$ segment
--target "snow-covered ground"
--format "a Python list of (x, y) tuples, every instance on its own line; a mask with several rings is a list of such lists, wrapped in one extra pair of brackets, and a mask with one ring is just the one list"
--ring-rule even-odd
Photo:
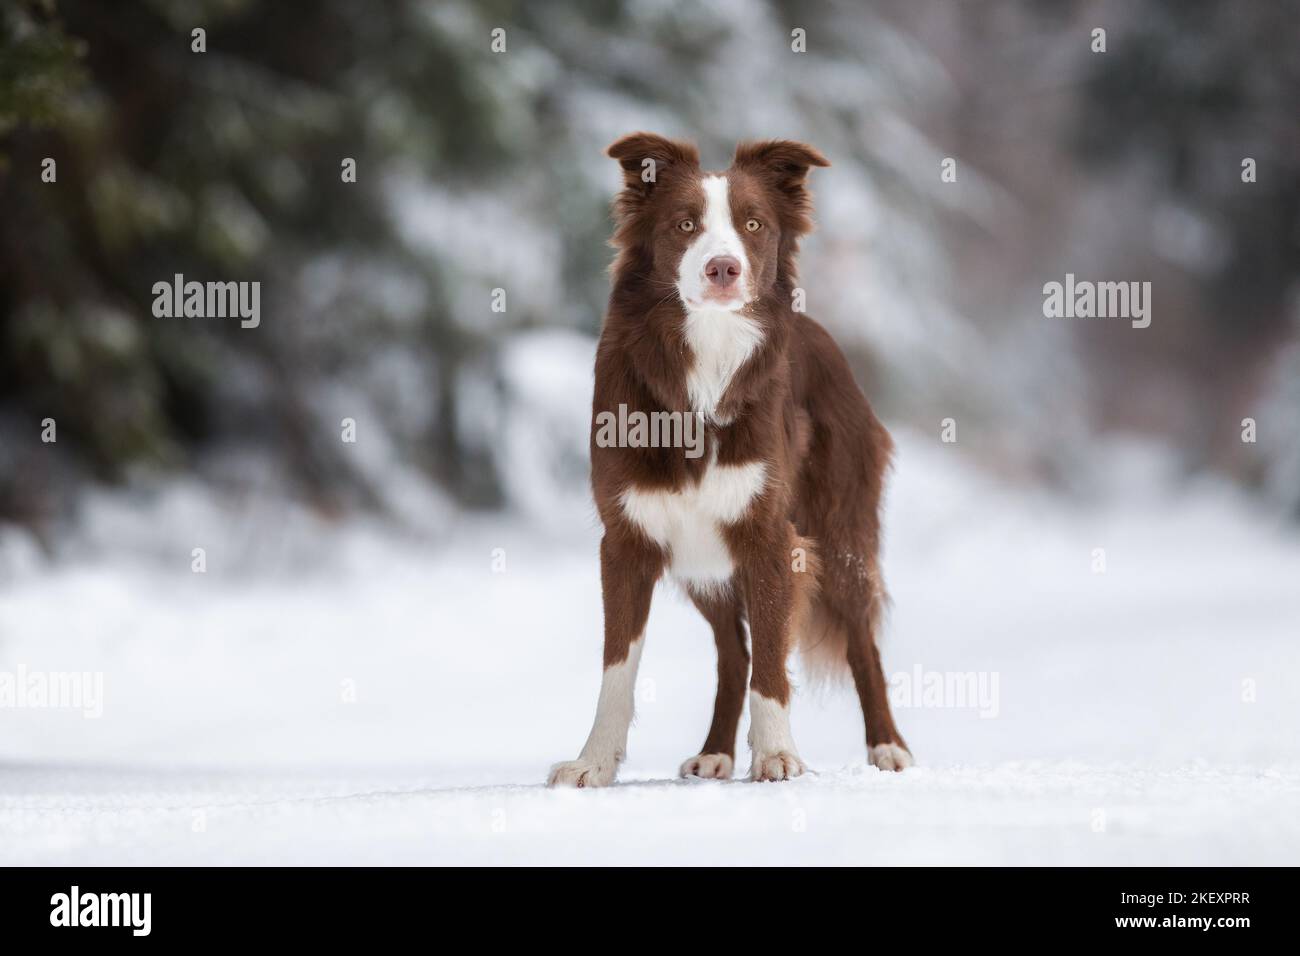
[[(590, 724), (600, 673), (600, 615), (595, 524), (585, 512), (564, 533), (516, 519), (459, 520), (430, 542), (354, 523), (331, 529), (280, 507), (233, 514), (180, 487), (147, 501), (101, 497), (87, 510), (86, 545), (49, 566), (10, 532), (0, 542), (0, 673), (102, 672), (102, 717), (71, 708), (0, 707), (0, 864), (111, 863), (1300, 863), (1300, 539), (1213, 483), (1170, 488), (1151, 458), (1117, 454), (1112, 482), (1091, 505), (1066, 504), (1036, 491), (1002, 491), (934, 438), (904, 435), (889, 504), (886, 571), (895, 602), (884, 647), (901, 725), (921, 765), (899, 776), (866, 766), (857, 705), (849, 692), (801, 690), (794, 702), (794, 736), (814, 773), (784, 785), (677, 781), (674, 768), (702, 742), (712, 702), (713, 644), (697, 613), (667, 585), (656, 598), (638, 688), (638, 715), (620, 785), (605, 791), (550, 791), (541, 786), (549, 763), (575, 756)], [(206, 548), (207, 573), (191, 572), (191, 548)], [(948, 693), (926, 695), (927, 681), (948, 680)]]

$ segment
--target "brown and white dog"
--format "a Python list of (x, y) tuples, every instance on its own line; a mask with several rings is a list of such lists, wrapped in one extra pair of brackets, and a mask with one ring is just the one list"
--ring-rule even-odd
[(703, 423), (704, 453), (688, 457), (680, 447), (618, 447), (591, 439), (593, 491), (604, 529), (600, 552), (604, 618), (604, 671), (594, 725), (578, 759), (552, 767), (550, 785), (605, 786), (614, 781), (633, 715), (634, 687), (653, 590), (665, 569), (680, 582), (713, 629), (718, 655), (718, 687), (712, 723), (700, 753), (683, 762), (681, 775), (727, 779), (732, 775), (736, 734), (748, 680), (753, 780), (785, 780), (805, 771), (790, 731), (787, 657), (797, 643), (807, 663), (850, 671), (861, 701), (870, 761), (881, 769), (902, 770), (913, 762), (891, 715), (876, 641), (885, 594), (878, 565), (880, 497), (892, 446), (829, 333), (795, 308), (797, 242), (812, 226), (806, 180), (810, 167), (830, 165), (814, 148), (792, 141), (742, 142), (726, 172), (704, 173), (694, 145), (638, 132), (616, 141), (607, 151), (623, 168), (625, 186), (615, 202), (613, 289), (596, 359), (593, 422), (605, 411), (682, 412)]

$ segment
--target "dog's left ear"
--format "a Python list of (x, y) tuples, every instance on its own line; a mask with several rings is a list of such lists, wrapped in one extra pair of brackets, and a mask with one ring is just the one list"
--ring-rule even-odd
[(802, 188), (811, 167), (829, 167), (830, 163), (820, 152), (810, 145), (789, 140), (769, 140), (765, 141), (748, 141), (738, 144), (733, 161), (735, 165), (762, 172), (783, 188)]
[(786, 200), (784, 215), (786, 227), (800, 233), (808, 232), (812, 226), (810, 218), (812, 207), (811, 198), (806, 189), (807, 175), (812, 167), (829, 167), (830, 163), (820, 152), (810, 145), (790, 140), (745, 141), (738, 145), (733, 160), (733, 165), (757, 175)]

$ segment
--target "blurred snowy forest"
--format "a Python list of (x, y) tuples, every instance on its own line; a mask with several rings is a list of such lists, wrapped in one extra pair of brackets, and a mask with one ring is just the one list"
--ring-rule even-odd
[[(1300, 4), (1194, 0), (948, 3), (640, 2), (270, 2), (266, 0), (10, 0), (0, 11), (0, 521), (23, 526), (51, 549), (93, 485), (139, 487), (182, 475), (227, 494), (289, 497), (326, 516), (365, 512), (428, 528), (462, 509), (512, 509), (544, 518), (556, 497), (585, 497), (585, 410), (590, 400), (590, 358), (607, 291), (609, 203), (620, 178), (602, 148), (638, 127), (697, 140), (708, 165), (726, 166), (738, 138), (787, 136), (813, 142), (834, 164), (813, 176), (819, 227), (802, 256), (810, 312), (834, 330), (887, 423), (936, 434), (944, 416), (960, 421), (959, 449), (1007, 483), (1037, 482), (1078, 495), (1105, 481), (1104, 439), (1133, 432), (1174, 451), (1178, 477), (1217, 471), (1292, 515), (1300, 514), (1300, 56)], [(1083, 278), (1152, 281), (1153, 325), (1043, 318), (1041, 286), (1072, 272)], [(151, 286), (177, 273), (202, 280), (260, 280), (263, 323), (251, 331), (232, 321), (153, 318)], [(358, 443), (339, 442), (342, 418), (357, 420)], [(40, 441), (44, 418), (57, 421), (57, 446)], [(40, 181), (43, 158), (57, 159), (57, 183)], [(1258, 442), (1240, 441), (1245, 417), (1258, 420)], [(342, 158), (357, 160), (357, 182), (341, 182)], [(206, 29), (206, 53), (191, 52), (192, 28)], [(1107, 52), (1092, 52), (1093, 28), (1107, 30)], [(807, 53), (791, 52), (793, 29), (806, 30)], [(944, 158), (956, 159), (956, 183), (939, 179)], [(1257, 182), (1242, 182), (1243, 158), (1257, 161)], [(506, 312), (491, 310), (494, 288), (507, 290)], [(505, 29), (506, 51), (489, 48), (493, 29)]]

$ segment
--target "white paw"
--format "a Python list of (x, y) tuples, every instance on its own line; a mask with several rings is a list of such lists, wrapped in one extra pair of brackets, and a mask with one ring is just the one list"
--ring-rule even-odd
[(754, 781), (780, 781), (794, 778), (804, 773), (806, 768), (800, 758), (792, 751), (780, 751), (775, 753), (765, 754), (754, 753), (749, 778)]
[(548, 780), (548, 787), (572, 787), (579, 788), (608, 786), (614, 782), (617, 770), (617, 760), (613, 758), (603, 761), (580, 758), (576, 760), (557, 764), (551, 768)]
[(869, 762), (883, 771), (900, 771), (915, 764), (912, 755), (901, 745), (894, 743), (882, 743), (869, 748)]
[(732, 776), (734, 765), (732, 757), (725, 754), (713, 753), (702, 753), (688, 759), (681, 765), (679, 773), (683, 777), (696, 777), (708, 779), (728, 779)]

